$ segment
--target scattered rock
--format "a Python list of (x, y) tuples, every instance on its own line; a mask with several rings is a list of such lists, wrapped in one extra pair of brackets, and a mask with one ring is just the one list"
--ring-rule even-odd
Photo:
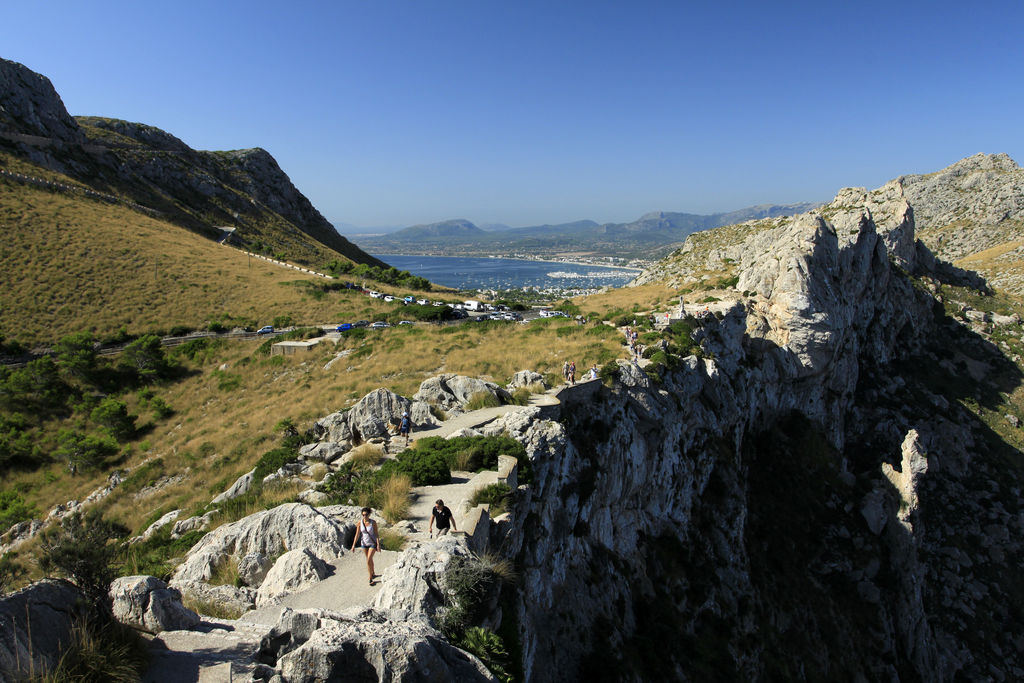
[(109, 590), (114, 617), (119, 621), (132, 627), (152, 633), (168, 630), (187, 630), (199, 624), (201, 618), (194, 612), (187, 609), (182, 605), (180, 592), (156, 577), (148, 576), (131, 576), (114, 579)]
[(330, 568), (324, 561), (305, 548), (287, 551), (277, 560), (266, 575), (257, 593), (256, 606), (268, 605), (282, 596), (302, 589), (323, 580), (329, 575)]
[(225, 491), (215, 497), (211, 502), (215, 504), (236, 498), (249, 492), (253, 483), (255, 472), (255, 468), (241, 476)]

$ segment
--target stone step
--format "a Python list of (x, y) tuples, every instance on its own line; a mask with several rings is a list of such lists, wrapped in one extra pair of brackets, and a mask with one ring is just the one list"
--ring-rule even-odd
[(232, 683), (232, 665), (229, 661), (219, 664), (199, 667), (197, 683)]

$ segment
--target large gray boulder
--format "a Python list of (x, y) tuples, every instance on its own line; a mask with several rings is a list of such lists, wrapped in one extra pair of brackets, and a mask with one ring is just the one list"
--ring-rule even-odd
[(275, 563), (266, 575), (257, 593), (257, 607), (275, 602), (279, 598), (289, 593), (299, 591), (323, 580), (329, 575), (330, 569), (326, 562), (304, 548), (285, 552)]
[(351, 534), (344, 523), (333, 518), (304, 503), (290, 503), (257, 513), (218, 528), (204, 536), (188, 553), (185, 560), (174, 573), (170, 585), (209, 581), (217, 564), (233, 557), (239, 559), (250, 553), (258, 553), (268, 556), (275, 556), (285, 550), (307, 549), (319, 558), (333, 558), (344, 554), (346, 534), (351, 541)]
[(444, 605), (444, 575), (456, 558), (471, 556), (465, 538), (454, 536), (442, 536), (436, 541), (423, 544), (418, 547), (405, 551), (396, 562), (384, 570), (382, 585), (375, 598), (374, 607), (380, 610), (406, 610), (431, 616)]
[(256, 603), (256, 590), (248, 587), (238, 587), (231, 585), (212, 585), (201, 582), (176, 582), (174, 587), (198, 606), (201, 614), (223, 615), (228, 614), (240, 615), (254, 608)]
[(88, 608), (80, 590), (69, 582), (57, 580), (43, 580), (0, 599), (0, 679), (9, 680), (28, 679), (30, 673), (53, 668), (71, 641), (73, 627), (85, 614)]
[(522, 387), (526, 387), (531, 385), (538, 384), (548, 388), (547, 384), (544, 379), (543, 375), (534, 371), (528, 370), (522, 370), (514, 374), (507, 387), (510, 392)]
[(226, 490), (214, 498), (211, 502), (214, 504), (233, 499), (245, 494), (251, 489), (253, 482), (255, 473), (255, 469), (253, 469), (242, 475)]
[(335, 680), (407, 682), (444, 681), (497, 681), (476, 657), (451, 645), (423, 618), (405, 614), (391, 614), (368, 610), (355, 614), (342, 614), (313, 610), (293, 613), (286, 611), (279, 623), (262, 642), (258, 659), (270, 665), (275, 665), (282, 678), (290, 683), (310, 683)]
[(483, 394), (493, 397), (501, 403), (508, 403), (511, 398), (508, 392), (494, 383), (479, 379), (449, 373), (426, 379), (412, 399), (417, 402), (422, 402), (437, 406), (449, 414), (458, 414), (464, 412), (466, 403), (477, 394)]
[(109, 591), (114, 617), (120, 622), (138, 629), (153, 633), (169, 630), (188, 630), (199, 624), (201, 618), (194, 612), (184, 607), (181, 601), (181, 593), (156, 577), (148, 576), (130, 576), (115, 579), (111, 584)]
[(321, 440), (340, 444), (351, 447), (374, 438), (388, 438), (391, 433), (389, 425), (397, 424), (403, 413), (411, 409), (412, 403), (409, 399), (382, 388), (369, 393), (349, 409), (329, 415), (314, 424), (314, 434)]

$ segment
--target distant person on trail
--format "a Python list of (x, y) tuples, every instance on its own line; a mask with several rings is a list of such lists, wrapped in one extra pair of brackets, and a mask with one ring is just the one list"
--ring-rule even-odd
[(407, 411), (403, 413), (399, 428), (399, 435), (405, 437), (405, 445), (409, 446), (409, 436), (411, 428), (411, 419)]
[(598, 377), (598, 369), (595, 363), (591, 368), (590, 371), (590, 379), (597, 379)]
[(376, 521), (370, 518), (371, 508), (365, 506), (361, 511), (362, 518), (358, 521), (351, 552), (355, 552), (357, 547), (363, 548), (367, 559), (367, 567), (369, 575), (369, 585), (374, 585), (374, 578), (377, 576), (374, 571), (373, 554), (381, 550), (378, 529)]
[(428, 530), (432, 538), (433, 535), (433, 529), (435, 518), (437, 521), (437, 533), (438, 537), (448, 534), (450, 529), (457, 530), (451, 510), (444, 504), (442, 499), (438, 499), (436, 502), (431, 514), (431, 518), (428, 526)]
[(572, 385), (575, 385), (576, 367), (575, 361), (571, 361), (569, 368), (569, 383)]
[(569, 365), (568, 361), (564, 361), (563, 366), (562, 372), (564, 381), (568, 384), (569, 374)]

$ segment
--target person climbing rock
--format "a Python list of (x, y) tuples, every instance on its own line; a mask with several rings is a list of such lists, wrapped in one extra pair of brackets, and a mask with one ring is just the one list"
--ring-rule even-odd
[(448, 534), (450, 530), (457, 530), (451, 510), (444, 504), (442, 499), (437, 499), (435, 506), (432, 510), (431, 517), (428, 527), (431, 537), (433, 536), (433, 529), (435, 518), (437, 521), (437, 532), (439, 537)]
[(369, 579), (369, 585), (374, 585), (374, 578), (377, 576), (374, 571), (373, 555), (381, 550), (377, 522), (370, 517), (372, 510), (368, 506), (361, 509), (362, 518), (358, 521), (351, 552), (355, 552), (357, 547), (363, 548), (366, 556)]

